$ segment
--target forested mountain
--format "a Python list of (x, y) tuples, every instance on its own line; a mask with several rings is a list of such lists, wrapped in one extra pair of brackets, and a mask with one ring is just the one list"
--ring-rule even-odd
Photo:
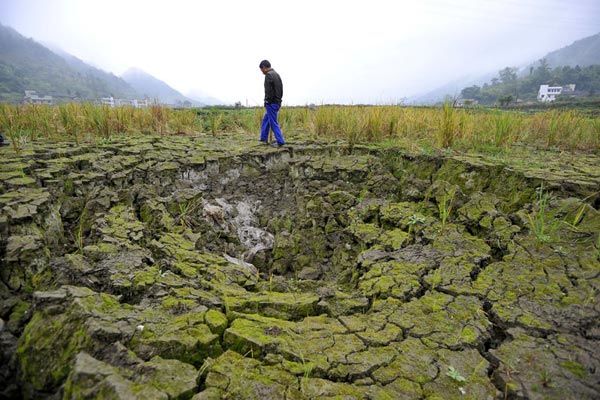
[(0, 24), (0, 101), (17, 102), (22, 101), (25, 90), (35, 90), (40, 95), (52, 95), (56, 101), (66, 101), (70, 99), (85, 100), (93, 100), (111, 96), (124, 99), (145, 98), (155, 99), (164, 104), (182, 105), (185, 101), (187, 105), (202, 105), (202, 103), (188, 98), (157, 78), (137, 69), (129, 70), (121, 77), (92, 66), (59, 48), (51, 45), (47, 47), (33, 40), (25, 37), (13, 29)]
[(175, 104), (187, 102), (190, 104), (198, 104), (195, 101), (188, 98), (164, 82), (141, 70), (136, 68), (131, 68), (124, 73), (122, 77), (128, 84), (144, 97), (147, 97), (153, 99), (160, 99), (161, 102), (169, 104)]
[(26, 38), (13, 29), (0, 24), (0, 101), (19, 101), (23, 96), (25, 90), (35, 90), (42, 94), (49, 94), (54, 96), (75, 97), (87, 99), (92, 99), (112, 95), (116, 97), (131, 98), (136, 96), (136, 92), (126, 83), (121, 79), (113, 75), (89, 66), (84, 67), (81, 60), (67, 62), (64, 58), (33, 40)]
[(532, 67), (527, 75), (519, 77), (515, 68), (506, 67), (498, 73), (498, 77), (493, 78), (490, 83), (485, 83), (481, 86), (475, 85), (464, 88), (461, 92), (461, 96), (466, 99), (473, 99), (484, 104), (490, 104), (498, 102), (507, 104), (518, 99), (525, 100), (532, 100), (536, 98), (540, 85), (545, 84), (553, 86), (561, 86), (575, 83), (577, 96), (592, 96), (600, 93), (600, 65), (592, 65), (583, 67), (577, 66), (573, 67), (567, 66), (551, 68), (546, 59), (541, 59), (536, 67)]
[(600, 33), (574, 42), (570, 45), (549, 53), (544, 57), (547, 61), (550, 67), (553, 68), (560, 66), (569, 66), (573, 67), (578, 66), (583, 67), (591, 65), (600, 65)]
[(506, 67), (498, 73), (489, 73), (474, 77), (466, 78), (447, 84), (425, 94), (413, 98), (411, 102), (422, 103), (430, 103), (443, 101), (446, 96), (454, 97), (460, 93), (463, 98), (475, 99), (484, 103), (494, 103), (501, 98), (524, 99), (532, 99), (536, 97), (540, 84), (561, 85), (572, 83), (576, 84), (579, 93), (600, 94), (600, 82), (598, 82), (598, 68), (594, 65), (600, 65), (600, 33), (574, 42), (570, 45), (546, 54), (543, 58), (528, 65), (517, 67)]
[(461, 92), (462, 98), (473, 99), (485, 104), (500, 103), (508, 103), (517, 99), (526, 100), (532, 100), (536, 98), (540, 85), (547, 84), (553, 86), (561, 86), (575, 83), (578, 96), (592, 96), (600, 93), (600, 33), (577, 41), (570, 45), (549, 53), (545, 57), (520, 70), (513, 67), (506, 67), (498, 72), (498, 75), (482, 85), (474, 85), (464, 88)]

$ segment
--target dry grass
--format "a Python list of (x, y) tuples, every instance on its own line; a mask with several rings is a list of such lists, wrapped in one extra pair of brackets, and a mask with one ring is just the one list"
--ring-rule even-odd
[[(346, 140), (349, 144), (395, 141), (423, 147), (469, 149), (494, 148), (506, 148), (516, 144), (561, 150), (597, 152), (600, 148), (600, 118), (583, 115), (574, 110), (562, 111), (557, 110), (528, 114), (519, 112), (481, 109), (458, 109), (446, 104), (442, 107), (357, 106), (322, 106), (312, 109), (306, 107), (282, 108), (279, 120), (284, 131), (319, 139), (337, 138)], [(27, 141), (43, 138), (49, 140), (93, 140), (109, 138), (115, 135), (138, 134), (188, 134), (204, 132), (216, 135), (223, 132), (234, 132), (258, 135), (263, 109), (226, 110), (222, 109), (178, 110), (158, 106), (142, 109), (127, 107), (112, 108), (87, 104), (66, 104), (58, 106), (25, 105), (19, 106), (0, 104), (0, 128), (11, 140), (17, 151)]]

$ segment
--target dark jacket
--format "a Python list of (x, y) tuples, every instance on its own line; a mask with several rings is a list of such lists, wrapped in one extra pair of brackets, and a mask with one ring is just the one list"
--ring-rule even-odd
[(265, 90), (265, 103), (275, 103), (281, 105), (282, 101), (283, 91), (283, 86), (281, 78), (277, 72), (273, 69), (270, 69), (265, 76), (264, 86)]

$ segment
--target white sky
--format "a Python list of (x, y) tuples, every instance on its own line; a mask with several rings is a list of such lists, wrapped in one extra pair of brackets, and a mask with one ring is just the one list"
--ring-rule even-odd
[(118, 75), (130, 67), (138, 67), (163, 80), (181, 92), (200, 91), (228, 102), (248, 100), (250, 105), (262, 103), (263, 78), (258, 69), (259, 60), (267, 57), (284, 80), (284, 104), (328, 103), (390, 103), (402, 98), (422, 93), (459, 78), (528, 63), (555, 49), (600, 31), (600, 0), (420, 0), (416, 1), (350, 0), (245, 1), (223, 0), (200, 1), (104, 0), (0, 0), (0, 22), (13, 27), (26, 36), (56, 45), (87, 62)]

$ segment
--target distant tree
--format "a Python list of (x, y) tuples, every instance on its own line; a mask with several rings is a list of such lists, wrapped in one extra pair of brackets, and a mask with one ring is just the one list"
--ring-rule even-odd
[(543, 58), (539, 60), (539, 64), (537, 68), (536, 68), (534, 72), (534, 76), (537, 82), (541, 84), (543, 83), (547, 83), (550, 79), (551, 78), (550, 69), (548, 62), (545, 58)]
[(499, 71), (499, 77), (501, 82), (506, 84), (507, 83), (511, 83), (517, 81), (517, 77), (516, 68), (507, 67)]
[(500, 105), (500, 106), (505, 107), (509, 105), (512, 102), (513, 98), (511, 95), (507, 95), (509, 96), (504, 96), (499, 98), (498, 101)]
[(543, 58), (537, 61), (539, 62), (538, 70), (544, 70), (549, 71), (550, 69), (549, 63), (548, 62), (546, 58)]
[(479, 99), (481, 90), (480, 86), (474, 85), (473, 86), (467, 87), (462, 90), (461, 93), (462, 98), (467, 99)]
[(502, 80), (495, 78), (491, 83), (484, 83), (481, 87), (475, 86), (466, 87), (460, 92), (464, 99), (474, 98), (481, 104), (498, 104), (504, 106), (519, 99), (535, 100), (538, 91), (541, 84), (565, 85), (574, 83), (578, 92), (588, 93), (592, 96), (600, 93), (600, 65), (593, 65), (582, 67), (557, 67), (553, 69), (549, 68), (547, 63), (543, 59), (530, 75), (513, 79), (515, 71), (504, 69), (499, 74)]

